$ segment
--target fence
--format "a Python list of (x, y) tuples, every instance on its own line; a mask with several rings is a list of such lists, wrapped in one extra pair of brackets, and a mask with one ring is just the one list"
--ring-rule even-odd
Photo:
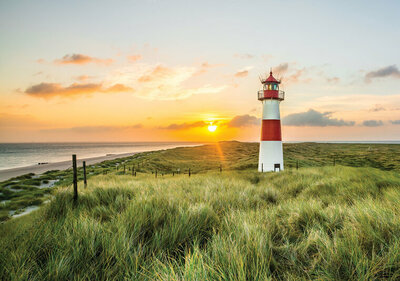
[[(223, 167), (221, 163), (218, 168), (213, 169), (199, 170), (194, 173), (193, 168), (187, 168), (183, 170), (183, 174), (180, 168), (160, 170), (159, 168), (151, 169), (151, 174), (153, 174), (155, 178), (166, 175), (171, 175), (173, 178), (176, 175), (186, 175), (190, 177), (194, 174), (201, 172), (208, 171), (219, 171), (219, 173), (223, 173)], [(127, 165), (125, 162), (121, 163), (115, 163), (115, 175), (129, 175), (136, 177), (138, 172), (145, 174), (149, 174), (149, 170), (144, 170), (146, 162), (142, 162), (134, 163), (127, 169)], [(75, 202), (78, 200), (78, 171), (76, 155), (72, 155), (73, 184), (74, 195), (73, 198)], [(286, 161), (285, 169), (291, 169), (295, 168), (297, 170), (302, 167), (300, 160), (291, 159)], [(87, 172), (86, 161), (82, 162), (83, 179), (84, 187), (87, 188), (87, 179), (88, 177)], [(92, 169), (96, 167), (96, 165), (101, 165), (98, 167), (108, 167), (102, 170), (102, 175), (107, 175), (109, 171), (113, 171), (110, 166), (104, 166), (104, 162), (90, 166)], [(332, 162), (325, 164), (336, 166), (337, 160), (337, 156), (332, 157)], [(255, 170), (258, 166), (255, 164)], [(303, 165), (304, 167), (311, 165)], [(251, 168), (250, 166), (245, 168)], [(128, 169), (129, 173), (126, 173)]]

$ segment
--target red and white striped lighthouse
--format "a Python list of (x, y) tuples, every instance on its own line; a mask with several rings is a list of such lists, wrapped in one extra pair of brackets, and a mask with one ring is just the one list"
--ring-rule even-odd
[(280, 102), (284, 100), (284, 92), (279, 90), (280, 81), (276, 80), (273, 76), (271, 71), (269, 77), (262, 81), (262, 88), (258, 93), (258, 100), (262, 101), (263, 107), (262, 122), (261, 137), (259, 153), (259, 161), (258, 172), (276, 171), (280, 171), (284, 169), (281, 131), (280, 112), (279, 105), (280, 107)]

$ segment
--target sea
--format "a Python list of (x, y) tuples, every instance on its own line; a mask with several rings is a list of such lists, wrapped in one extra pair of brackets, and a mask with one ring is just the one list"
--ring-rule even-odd
[(0, 170), (36, 165), (39, 163), (51, 163), (70, 160), (72, 154), (76, 154), (79, 159), (86, 158), (104, 156), (108, 154), (119, 154), (137, 152), (149, 151), (166, 149), (178, 147), (199, 145), (202, 143), (184, 142), (127, 142), (125, 143), (0, 143)]

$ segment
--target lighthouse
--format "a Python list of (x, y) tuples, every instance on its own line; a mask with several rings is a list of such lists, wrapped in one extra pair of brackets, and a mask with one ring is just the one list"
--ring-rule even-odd
[(262, 103), (263, 107), (262, 120), (261, 136), (259, 154), (258, 172), (279, 171), (284, 170), (283, 161), (283, 155), (281, 131), (280, 112), (279, 105), (280, 107), (280, 102), (284, 100), (284, 92), (279, 90), (280, 81), (274, 78), (271, 70), (269, 77), (261, 81), (262, 85), (262, 89), (258, 93), (258, 98)]

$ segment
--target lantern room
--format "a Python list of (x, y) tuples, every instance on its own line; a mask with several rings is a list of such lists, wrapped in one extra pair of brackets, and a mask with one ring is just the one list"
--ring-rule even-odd
[(262, 82), (262, 88), (258, 93), (258, 100), (262, 101), (268, 99), (273, 99), (281, 101), (284, 100), (284, 92), (279, 90), (279, 85), (281, 82), (274, 78), (271, 70), (269, 77), (264, 80), (260, 81)]

